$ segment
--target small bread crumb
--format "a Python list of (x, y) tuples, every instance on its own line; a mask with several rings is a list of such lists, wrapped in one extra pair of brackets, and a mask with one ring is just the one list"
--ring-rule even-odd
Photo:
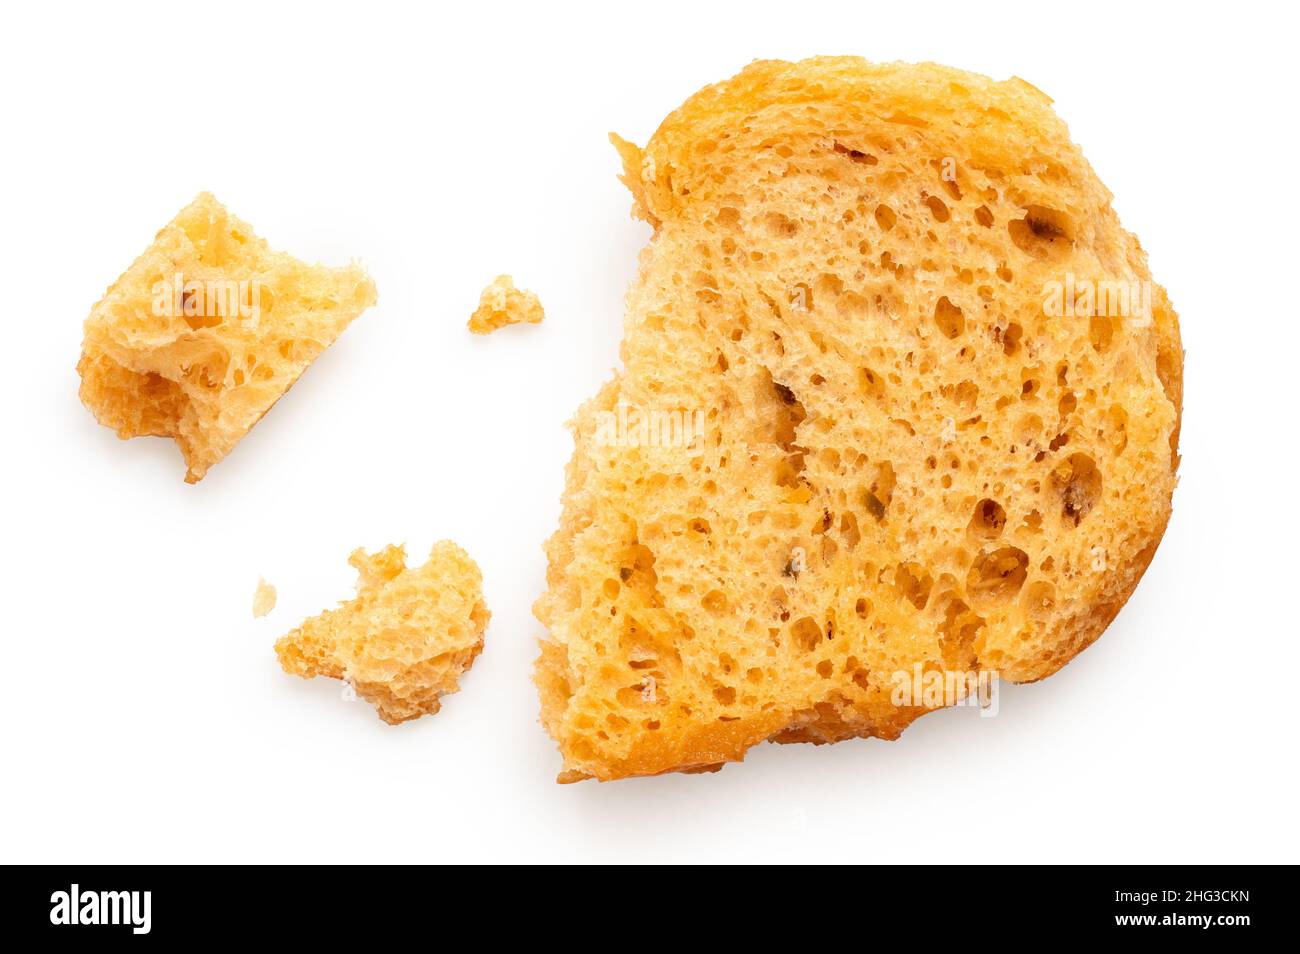
[(275, 608), (277, 597), (276, 588), (263, 579), (259, 580), (253, 599), (252, 610), (254, 617), (260, 618), (266, 616)]
[(544, 311), (539, 299), (533, 292), (515, 287), (512, 276), (502, 274), (482, 291), (479, 306), (468, 321), (468, 329), (475, 334), (487, 334), (506, 325), (522, 323), (538, 324), (544, 319)]
[(467, 553), (450, 540), (436, 543), (425, 565), (407, 569), (405, 548), (392, 545), (373, 555), (356, 549), (348, 561), (359, 573), (357, 597), (308, 620), (276, 642), (275, 650), (284, 671), (307, 679), (320, 675), (345, 681), (346, 690), (374, 704), (381, 719), (391, 725), (439, 711), (441, 696), (458, 690), (460, 676), (469, 669), (482, 648), (484, 633), (490, 614), (482, 598), (480, 570)]

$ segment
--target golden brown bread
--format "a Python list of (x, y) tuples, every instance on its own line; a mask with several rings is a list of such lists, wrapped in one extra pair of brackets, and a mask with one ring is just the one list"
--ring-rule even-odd
[(475, 334), (484, 335), (507, 325), (521, 323), (538, 324), (544, 319), (544, 311), (539, 299), (532, 291), (516, 288), (510, 274), (498, 275), (481, 293), (480, 304), (467, 322), (468, 329)]
[(482, 649), (484, 632), (491, 616), (482, 598), (480, 570), (466, 552), (449, 540), (436, 543), (425, 565), (407, 569), (404, 547), (392, 545), (373, 555), (357, 549), (349, 559), (359, 574), (357, 597), (308, 620), (276, 642), (275, 650), (285, 672), (308, 679), (320, 675), (348, 681), (360, 696), (375, 705), (382, 720), (394, 724), (439, 711), (441, 696), (458, 691), (460, 676), (469, 669)]
[(549, 632), (536, 668), (544, 724), (564, 755), (562, 779), (611, 778), (719, 766), (762, 740), (828, 742), (865, 735), (891, 739), (935, 704), (896, 696), (900, 672), (992, 672), (1016, 682), (1049, 676), (1098, 637), (1129, 597), (1154, 553), (1170, 515), (1181, 408), (1182, 354), (1176, 317), (1136, 238), (1122, 229), (1105, 189), (1040, 91), (1018, 79), (1001, 82), (935, 65), (876, 65), (850, 57), (754, 63), (733, 79), (701, 91), (666, 119), (643, 150), (615, 138), (637, 211), (655, 230), (627, 299), (622, 371), (577, 413), (560, 528), (548, 543), (548, 589), (535, 608)]
[(196, 482), (227, 454), (359, 313), (377, 301), (375, 286), (360, 265), (338, 268), (308, 265), (273, 249), (208, 193), (202, 193), (159, 232), (154, 242), (107, 291), (86, 320), (82, 355), (78, 365), (83, 403), (122, 439), (151, 435), (175, 438), (187, 463), (186, 482)]

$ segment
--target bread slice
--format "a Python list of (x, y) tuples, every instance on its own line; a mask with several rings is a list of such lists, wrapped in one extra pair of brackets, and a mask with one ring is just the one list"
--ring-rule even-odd
[(348, 560), (359, 572), (357, 597), (308, 620), (276, 642), (275, 651), (285, 672), (305, 678), (324, 676), (347, 681), (361, 697), (374, 704), (381, 719), (392, 725), (439, 711), (441, 696), (458, 691), (459, 681), (482, 650), (484, 634), (490, 615), (482, 596), (480, 570), (464, 550), (449, 540), (435, 544), (425, 564), (408, 570), (403, 546), (389, 546), (374, 555), (356, 549)]
[(208, 193), (202, 193), (176, 216), (90, 311), (79, 365), (81, 401), (122, 439), (150, 435), (175, 438), (187, 463), (186, 482), (197, 482), (249, 431), (348, 324), (377, 299), (375, 285), (359, 265), (337, 268), (308, 265), (273, 249)]
[[(1177, 319), (1136, 238), (1122, 229), (1104, 188), (1041, 92), (1018, 78), (1002, 82), (936, 65), (875, 65), (856, 58), (818, 58), (797, 63), (761, 62), (695, 95), (666, 119), (643, 150), (614, 136), (637, 213), (655, 228), (627, 301), (622, 372), (577, 412), (560, 527), (547, 545), (549, 587), (534, 609), (549, 631), (536, 668), (544, 724), (564, 755), (563, 781), (715, 768), (763, 740), (829, 742), (856, 737), (895, 738), (922, 713), (955, 700), (899, 694), (911, 673), (990, 673), (1019, 683), (1049, 676), (1097, 638), (1125, 603), (1154, 554), (1170, 515), (1181, 409), (1182, 356)], [(1115, 308), (1121, 284), (1148, 307)]]
[(504, 274), (499, 276), (482, 291), (478, 307), (467, 322), (470, 331), (476, 334), (484, 335), (507, 325), (522, 323), (538, 324), (544, 319), (544, 311), (539, 299), (533, 292), (516, 288), (510, 275)]

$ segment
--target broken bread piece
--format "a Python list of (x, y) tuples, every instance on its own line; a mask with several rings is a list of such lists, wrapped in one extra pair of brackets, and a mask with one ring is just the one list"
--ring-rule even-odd
[(484, 335), (507, 325), (523, 323), (538, 324), (544, 319), (544, 311), (539, 299), (533, 292), (516, 288), (511, 276), (502, 274), (481, 292), (480, 303), (466, 324), (472, 333)]
[(274, 609), (277, 601), (277, 592), (275, 587), (264, 579), (260, 579), (253, 597), (252, 610), (254, 617), (259, 618), (266, 616)]
[(285, 672), (305, 678), (324, 676), (347, 681), (361, 697), (374, 704), (381, 719), (393, 725), (439, 711), (441, 696), (458, 691), (460, 676), (470, 668), (483, 647), (484, 632), (490, 615), (482, 596), (480, 570), (464, 550), (449, 540), (435, 544), (427, 561), (419, 568), (407, 568), (404, 547), (392, 545), (373, 555), (358, 548), (348, 560), (359, 573), (357, 597), (307, 621), (277, 641), (274, 649)]
[(182, 209), (94, 307), (86, 321), (79, 369), (81, 399), (100, 421), (124, 439), (150, 435), (175, 438), (187, 464), (186, 482), (197, 482), (236, 445), (355, 317), (378, 300), (374, 283), (359, 265), (337, 268), (306, 264), (272, 248), (207, 192)]
[(621, 372), (577, 412), (560, 527), (548, 543), (548, 589), (534, 609), (548, 631), (536, 669), (544, 725), (563, 753), (563, 781), (700, 770), (739, 760), (760, 741), (830, 743), (859, 736), (893, 739), (925, 711), (967, 700), (974, 680), (1033, 681), (1052, 674), (1098, 637), (1126, 602), (1157, 549), (1171, 512), (1181, 414), (1182, 356), (1177, 317), (1135, 237), (1121, 228), (1109, 195), (1040, 91), (1018, 79), (1001, 82), (936, 65), (875, 65), (853, 57), (755, 63), (729, 81), (705, 89), (668, 117), (643, 149), (615, 138), (637, 213), (655, 229), (627, 298)]

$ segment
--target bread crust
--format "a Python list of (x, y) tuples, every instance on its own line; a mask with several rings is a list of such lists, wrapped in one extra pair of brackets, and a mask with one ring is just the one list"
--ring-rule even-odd
[[(544, 724), (564, 755), (563, 781), (689, 771), (739, 760), (758, 741), (826, 743), (854, 737), (897, 738), (910, 722), (938, 705), (899, 702), (896, 675), (917, 666), (940, 672), (990, 671), (1015, 683), (1046, 678), (1098, 638), (1129, 598), (1152, 559), (1170, 518), (1182, 407), (1182, 351), (1176, 315), (1135, 237), (1121, 228), (1110, 197), (1040, 90), (1017, 78), (1003, 82), (933, 64), (872, 64), (853, 57), (756, 62), (732, 79), (702, 90), (667, 117), (644, 149), (613, 136), (637, 214), (656, 230), (628, 296), (622, 371), (577, 413), (560, 528), (548, 543), (548, 589), (534, 609), (548, 631), (536, 669)], [(618, 431), (630, 408), (701, 412), (701, 425), (690, 447), (647, 444)], [(1130, 287), (1141, 308), (1111, 308)]]

